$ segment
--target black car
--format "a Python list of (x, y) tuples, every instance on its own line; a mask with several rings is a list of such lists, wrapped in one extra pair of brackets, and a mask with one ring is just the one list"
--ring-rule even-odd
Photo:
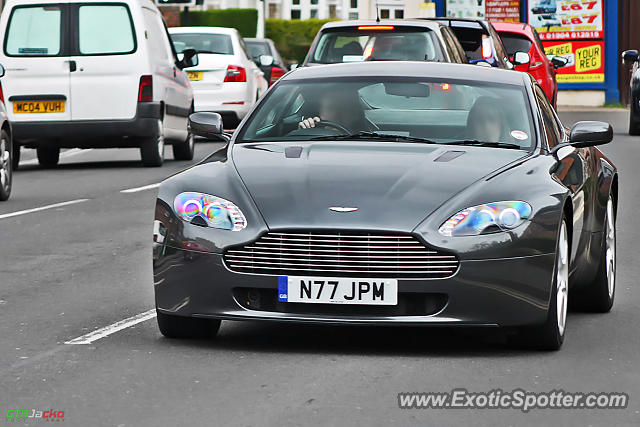
[(279, 53), (274, 43), (271, 39), (263, 38), (244, 38), (245, 43), (251, 56), (257, 63), (264, 74), (265, 79), (268, 81), (270, 86), (287, 72), (288, 68)]
[(482, 19), (474, 19), (443, 17), (436, 18), (420, 18), (427, 20), (439, 22), (449, 27), (455, 35), (464, 49), (467, 59), (470, 64), (488, 64), (494, 67), (506, 69), (513, 69), (513, 65), (510, 61), (507, 53), (498, 34), (490, 22)]
[(448, 27), (439, 23), (417, 20), (385, 20), (380, 22), (368, 20), (340, 21), (327, 23), (319, 31), (302, 66), (337, 63), (399, 60), (428, 61), (462, 63), (467, 62), (461, 45)]
[[(303, 67), (287, 74), (261, 99), (225, 147), (197, 165), (161, 182), (155, 211), (153, 265), (159, 330), (167, 337), (214, 336), (223, 320), (253, 320), (373, 325), (473, 326), (500, 327), (541, 348), (557, 350), (563, 341), (569, 297), (593, 311), (607, 312), (612, 308), (615, 289), (615, 218), (618, 199), (618, 177), (615, 165), (594, 146), (612, 141), (612, 126), (601, 122), (579, 122), (570, 130), (563, 127), (539, 85), (528, 74), (458, 64), (394, 61)], [(219, 114), (197, 113), (190, 116), (190, 127), (197, 136), (221, 135), (223, 126)]]
[(627, 64), (633, 66), (632, 75), (630, 82), (630, 102), (629, 129), (628, 131), (630, 135), (640, 135), (640, 69), (638, 60), (639, 58), (639, 54), (638, 50), (627, 50), (622, 53), (623, 61)]
[(556, 0), (540, 0), (536, 2), (531, 8), (532, 14), (555, 14), (557, 10), (557, 5)]

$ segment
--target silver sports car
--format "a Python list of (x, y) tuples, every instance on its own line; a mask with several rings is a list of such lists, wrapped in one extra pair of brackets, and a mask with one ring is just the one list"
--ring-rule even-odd
[(195, 166), (162, 182), (155, 211), (153, 264), (159, 330), (167, 337), (212, 337), (224, 319), (383, 325), (471, 325), (501, 328), (540, 349), (558, 349), (564, 340), (568, 299), (592, 311), (610, 311), (615, 294), (615, 222), (618, 197), (618, 175), (614, 164), (594, 146), (612, 141), (611, 125), (600, 122), (578, 122), (570, 130), (563, 127), (539, 85), (526, 73), (454, 64), (415, 62), (374, 62), (309, 67), (290, 72), (269, 90), (230, 138), (223, 133), (221, 118), (215, 113), (194, 113), (190, 118), (191, 131), (197, 135), (229, 139), (225, 147)]

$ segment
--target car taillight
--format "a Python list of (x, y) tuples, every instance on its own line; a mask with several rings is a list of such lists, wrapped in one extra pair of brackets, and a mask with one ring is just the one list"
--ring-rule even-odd
[(272, 67), (270, 82), (269, 86), (273, 84), (286, 73), (284, 70), (276, 66)]
[(233, 65), (229, 65), (227, 69), (225, 78), (223, 82), (246, 82), (246, 72), (245, 68), (238, 66)]
[(149, 102), (153, 101), (153, 96), (152, 75), (145, 75), (141, 76), (139, 84), (138, 102)]
[(482, 42), (482, 56), (485, 60), (492, 57), (492, 52), (491, 41), (488, 37), (484, 36), (483, 35)]
[(0, 81), (0, 101), (4, 104), (5, 102), (2, 86)]

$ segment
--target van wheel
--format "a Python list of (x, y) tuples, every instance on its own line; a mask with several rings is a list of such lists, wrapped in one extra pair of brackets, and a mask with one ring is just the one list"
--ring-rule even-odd
[(4, 201), (8, 199), (11, 193), (12, 179), (12, 153), (11, 140), (6, 131), (2, 130), (0, 134), (0, 201)]
[(59, 147), (48, 147), (37, 147), (37, 156), (39, 163), (42, 167), (48, 168), (53, 167), (57, 165), (59, 161), (60, 149)]
[(195, 149), (194, 136), (189, 132), (187, 139), (181, 143), (175, 144), (172, 146), (174, 159), (177, 160), (184, 160), (189, 161), (193, 159)]
[(20, 146), (16, 141), (12, 141), (12, 167), (13, 171), (19, 170), (18, 169), (21, 155), (21, 151)]
[(157, 131), (156, 136), (146, 139), (142, 144), (140, 148), (142, 162), (145, 167), (157, 167), (162, 166), (164, 159), (165, 143), (163, 129), (163, 124), (162, 120), (157, 120)]

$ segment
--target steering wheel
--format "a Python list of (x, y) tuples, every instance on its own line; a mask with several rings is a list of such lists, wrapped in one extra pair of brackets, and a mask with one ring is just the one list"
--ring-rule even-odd
[(333, 121), (321, 120), (320, 122), (316, 123), (316, 127), (319, 126), (327, 127), (335, 129), (345, 134), (349, 135), (353, 133), (348, 129), (339, 123)]

